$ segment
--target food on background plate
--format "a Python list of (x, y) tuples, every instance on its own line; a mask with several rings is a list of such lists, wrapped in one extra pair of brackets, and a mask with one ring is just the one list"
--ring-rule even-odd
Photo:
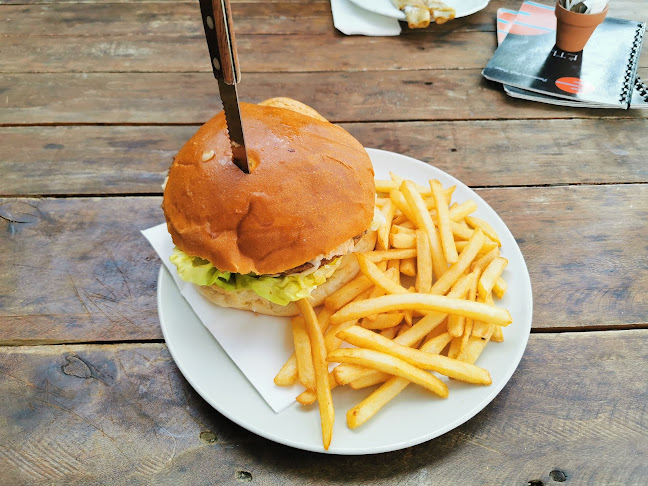
[(442, 2), (437, 0), (392, 0), (392, 4), (404, 13), (408, 23), (408, 27), (413, 29), (418, 28), (427, 28), (432, 20), (439, 25), (455, 18), (456, 12), (454, 8), (448, 6)]
[[(351, 429), (361, 426), (412, 382), (432, 392), (431, 399), (452, 396), (449, 379), (486, 387), (493, 382), (489, 372), (475, 364), (489, 341), (501, 342), (504, 338), (502, 328), (512, 322), (509, 311), (495, 306), (494, 298), (502, 298), (507, 288), (502, 275), (508, 263), (500, 254), (500, 239), (489, 223), (471, 215), (478, 209), (475, 201), (451, 202), (453, 188), (444, 189), (438, 181), (432, 179), (426, 187), (391, 174), (391, 180), (375, 180), (376, 204), (383, 216), (374, 248), (355, 253), (361, 273), (328, 297), (317, 314), (305, 300), (298, 303), (309, 326), (313, 364), (319, 367), (317, 384), (308, 386), (296, 399), (302, 406), (319, 402), (324, 448), (329, 447), (334, 416), (330, 396), (334, 388), (347, 385), (355, 390), (380, 385), (347, 412), (347, 424)], [(312, 382), (311, 370), (296, 364), (304, 361), (308, 346), (301, 346), (282, 368), (275, 379), (277, 385)], [(330, 372), (322, 365), (323, 343), (327, 361), (338, 365)], [(408, 244), (394, 245), (394, 235), (408, 235)], [(293, 325), (296, 343), (303, 334), (303, 326)], [(447, 377), (444, 381), (433, 373)], [(411, 269), (404, 266), (411, 260)]]
[(164, 192), (163, 209), (175, 249), (171, 258), (181, 278), (197, 285), (201, 293), (216, 304), (272, 315), (290, 316), (300, 313), (295, 301), (306, 298), (315, 306), (355, 276), (360, 269), (352, 252), (372, 250), (375, 242), (374, 203), (375, 197), (373, 168), (368, 155), (360, 143), (342, 128), (327, 121), (312, 108), (289, 98), (273, 98), (257, 105), (242, 103), (241, 109), (252, 173), (246, 175), (233, 164), (224, 113), (220, 113), (203, 125), (178, 153), (170, 169)]

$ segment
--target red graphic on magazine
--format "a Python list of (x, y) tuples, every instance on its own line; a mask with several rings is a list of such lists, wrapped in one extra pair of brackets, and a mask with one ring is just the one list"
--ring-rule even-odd
[(570, 93), (574, 94), (583, 93), (592, 90), (592, 86), (587, 83), (583, 82), (580, 78), (570, 77), (563, 77), (556, 80), (555, 85), (561, 90)]

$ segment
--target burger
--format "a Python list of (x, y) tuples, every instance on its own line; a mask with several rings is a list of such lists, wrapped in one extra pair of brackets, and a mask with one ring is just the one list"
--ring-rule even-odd
[(353, 252), (373, 250), (376, 236), (374, 173), (368, 154), (360, 143), (342, 128), (329, 122), (309, 106), (287, 98), (273, 98), (257, 105), (241, 103), (241, 114), (246, 136), (246, 148), (251, 172), (243, 173), (233, 162), (224, 113), (220, 113), (203, 125), (178, 153), (170, 169), (165, 187), (162, 207), (175, 248), (171, 259), (182, 279), (197, 285), (203, 295), (217, 305), (249, 310), (263, 314), (287, 316), (299, 314), (295, 301), (307, 297), (314, 307), (355, 276), (359, 269)]

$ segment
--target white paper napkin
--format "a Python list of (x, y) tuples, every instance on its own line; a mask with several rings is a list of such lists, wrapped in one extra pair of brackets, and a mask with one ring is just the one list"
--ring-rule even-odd
[(395, 36), (400, 34), (401, 28), (397, 19), (391, 18), (373, 13), (363, 9), (352, 3), (348, 0), (331, 0), (331, 6), (334, 24), (335, 28), (347, 35), (386, 36)]
[(170, 272), (181, 293), (198, 317), (241, 371), (273, 410), (278, 413), (295, 403), (295, 397), (304, 390), (298, 385), (290, 387), (280, 387), (275, 385), (273, 381), (275, 375), (290, 356), (293, 348), (291, 327), (287, 318), (283, 318), (255, 314), (251, 312), (217, 307), (201, 295), (193, 284), (183, 281), (177, 276), (176, 267), (169, 259), (172, 253), (174, 245), (164, 223), (141, 232), (158, 254), (165, 266)]

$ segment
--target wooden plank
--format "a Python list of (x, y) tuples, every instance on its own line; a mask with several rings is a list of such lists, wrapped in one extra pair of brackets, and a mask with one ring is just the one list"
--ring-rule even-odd
[[(406, 154), (432, 164), (452, 174), (470, 186), (503, 186), (648, 182), (648, 168), (645, 163), (645, 148), (648, 144), (648, 133), (645, 120), (624, 119), (611, 124), (608, 120), (588, 119), (584, 120), (547, 120), (541, 123), (534, 120), (506, 121), (411, 122), (343, 124), (363, 145)], [(0, 152), (7, 155), (0, 160), (0, 196), (30, 196), (62, 194), (161, 194), (161, 185), (173, 155), (196, 130), (195, 126), (48, 126), (44, 127), (0, 127)], [(592, 137), (593, 133), (606, 135)]]
[(159, 259), (139, 231), (165, 221), (160, 207), (161, 198), (72, 199), (36, 199), (0, 200), (0, 231), (3, 235), (3, 250), (0, 255), (0, 342), (34, 342), (105, 341), (161, 338), (155, 296)]
[(648, 185), (616, 186), (572, 186), (541, 189), (486, 189), (479, 193), (498, 213), (511, 230), (523, 252), (531, 277), (534, 299), (534, 326), (546, 328), (559, 328), (608, 326), (613, 327), (622, 323), (644, 326), (648, 323), (648, 296), (645, 291), (648, 286), (648, 224)]
[[(160, 34), (186, 36), (202, 33), (201, 15), (198, 2), (149, 3), (145, 2), (111, 3), (64, 3), (33, 5), (0, 5), (0, 19), (8, 20), (0, 23), (0, 35), (12, 35), (33, 36), (46, 35), (50, 38), (61, 36), (79, 36), (102, 37), (138, 34)], [(333, 31), (330, 5), (324, 2), (278, 3), (232, 3), (232, 9), (237, 35), (267, 34), (321, 34)], [(20, 17), (20, 22), (8, 21)]]
[[(381, 455), (330, 457), (278, 446), (243, 429), (216, 412), (197, 395), (179, 373), (164, 344), (93, 346), (43, 346), (0, 349), (0, 403), (3, 413), (0, 423), (0, 481), (4, 484), (49, 484), (53, 483), (128, 484), (136, 483), (195, 484), (200, 477), (210, 484), (235, 484), (245, 481), (266, 485), (303, 485), (305, 476), (321, 484), (424, 484), (428, 478), (443, 478), (439, 484), (541, 484), (554, 484), (565, 478), (572, 485), (642, 485), (648, 472), (648, 464), (641, 459), (648, 454), (648, 389), (645, 385), (648, 330), (598, 333), (533, 334), (516, 374), (501, 393), (481, 413), (463, 425), (434, 440), (412, 448)], [(337, 410), (338, 419), (343, 422), (345, 410)]]
[[(0, 7), (0, 18), (12, 19), (20, 16), (21, 22), (0, 22), (0, 34), (36, 35), (46, 33), (51, 36), (66, 35), (101, 36), (120, 34), (147, 33), (186, 35), (201, 30), (199, 7), (196, 2), (158, 2), (154, 1), (124, 2), (65, 2), (60, 0), (55, 3), (32, 1), (9, 1)], [(238, 35), (259, 34), (326, 34), (334, 31), (329, 0), (314, 2), (303, 0), (297, 1), (263, 2), (255, 1), (231, 2), (236, 31)], [(404, 35), (408, 35), (432, 32), (467, 31), (495, 32), (494, 20), (497, 8), (519, 8), (519, 0), (507, 0), (496, 4), (490, 4), (483, 10), (472, 15), (456, 19), (452, 22), (439, 25), (433, 24), (425, 29), (408, 29), (405, 23), (401, 23)], [(621, 16), (635, 13), (631, 6), (639, 10), (633, 2), (615, 2), (613, 7)]]
[(104, 127), (88, 126), (59, 126), (55, 127), (10, 127), (0, 128), (0, 152), (7, 154), (0, 162), (0, 173), (4, 174), (0, 182), (0, 195), (107, 194), (162, 194), (161, 186), (175, 154), (180, 148), (197, 130), (198, 126), (108, 126)]
[[(242, 73), (279, 72), (314, 72), (466, 69), (481, 69), (488, 63), (496, 47), (495, 35), (491, 32), (429, 32), (416, 35), (392, 37), (375, 37), (368, 41), (366, 37), (344, 36), (331, 31), (322, 35), (300, 34), (276, 35), (237, 35), (237, 43)], [(4, 35), (3, 40), (3, 62), (0, 68), (2, 73), (110, 72), (212, 72), (203, 33), (195, 29), (183, 35), (129, 33), (95, 37), (68, 35), (55, 37), (30, 35)], [(644, 47), (640, 62), (640, 67), (648, 67), (648, 47)]]
[[(240, 86), (241, 101), (254, 102), (276, 96), (289, 96), (312, 106), (333, 122), (408, 121), (502, 119), (642, 118), (648, 116), (647, 110), (604, 110), (561, 107), (510, 98), (502, 90), (500, 85), (482, 80), (479, 70), (462, 70), (424, 71), (400, 71), (333, 73), (324, 76), (320, 73), (250, 73), (245, 75)], [(1, 125), (78, 123), (202, 124), (221, 109), (214, 79), (211, 73), (89, 73), (45, 73), (39, 74), (0, 74), (0, 101), (3, 105)], [(644, 79), (648, 79), (648, 67), (638, 71)]]
[[(149, 3), (153, 4), (164, 3), (172, 3), (176, 4), (185, 3), (190, 3), (189, 0), (2, 0), (5, 5), (34, 5), (43, 4), (47, 5), (56, 4), (96, 4), (98, 5), (116, 3), (117, 4), (138, 2), (136, 3)], [(245, 4), (257, 4), (266, 3), (283, 4), (285, 3), (290, 4), (301, 5), (309, 3), (325, 3), (329, 4), (330, 0), (230, 0), (230, 5)], [(619, 0), (627, 2), (633, 0)]]
[[(0, 343), (74, 342), (155, 339), (160, 338), (155, 296), (159, 260), (139, 231), (163, 222), (159, 197), (119, 197), (113, 198), (0, 199), (0, 233), (5, 235), (0, 260)], [(489, 189), (479, 190), (480, 195), (499, 213), (519, 242), (529, 268), (534, 294), (534, 329), (605, 328), (641, 326), (648, 324), (648, 268), (643, 263), (647, 250), (643, 242), (648, 241), (648, 185), (620, 185)]]
[[(304, 34), (284, 35), (237, 35), (237, 47), (243, 74), (265, 72), (304, 72), (371, 71), (415, 69), (482, 69), (495, 51), (496, 41), (494, 33), (470, 32), (429, 33), (420, 35), (372, 38), (340, 35), (331, 29), (328, 33), (317, 35)], [(7, 35), (3, 37), (3, 60), (0, 71), (4, 73), (61, 72), (212, 72), (203, 32), (195, 29), (182, 35), (132, 33), (93, 37), (69, 35), (55, 37), (55, 43), (50, 36), (20, 35)], [(456, 56), (459, 49), (463, 55)]]

